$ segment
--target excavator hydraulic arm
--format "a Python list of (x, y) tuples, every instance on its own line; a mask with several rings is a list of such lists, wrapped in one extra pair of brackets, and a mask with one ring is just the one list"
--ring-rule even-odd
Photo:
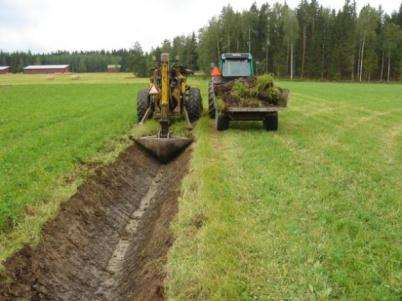
[(160, 126), (159, 138), (167, 138), (169, 135), (169, 105), (170, 97), (169, 62), (169, 54), (163, 53), (161, 59), (161, 65), (162, 63), (161, 70), (161, 117), (159, 121), (161, 128)]

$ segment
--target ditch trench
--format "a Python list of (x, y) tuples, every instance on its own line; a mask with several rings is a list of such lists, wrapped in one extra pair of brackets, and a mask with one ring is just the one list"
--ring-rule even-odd
[(133, 145), (118, 158), (114, 163), (96, 170), (95, 174), (79, 187), (78, 192), (62, 205), (56, 218), (46, 224), (43, 229), (41, 242), (34, 249), (27, 246), (10, 258), (5, 263), (7, 279), (0, 279), (0, 300), (142, 300), (164, 300), (163, 285), (164, 287), (166, 255), (174, 240), (168, 226), (177, 212), (177, 199), (180, 193), (180, 184), (183, 177), (187, 172), (190, 155), (190, 148), (169, 164), (163, 165)]

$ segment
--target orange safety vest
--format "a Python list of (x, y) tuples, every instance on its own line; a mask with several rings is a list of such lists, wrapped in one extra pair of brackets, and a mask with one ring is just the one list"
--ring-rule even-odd
[(211, 76), (213, 77), (217, 77), (221, 76), (221, 73), (218, 67), (214, 67), (211, 72)]

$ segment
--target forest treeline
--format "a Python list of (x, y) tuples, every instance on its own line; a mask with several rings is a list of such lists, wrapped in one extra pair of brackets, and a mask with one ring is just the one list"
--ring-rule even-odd
[(253, 55), (257, 62), (256, 66), (257, 72), (269, 72), (279, 76), (336, 80), (373, 80), (396, 79), (400, 77), (402, 69), (402, 2), (397, 11), (388, 16), (381, 8), (374, 8), (366, 4), (358, 13), (356, 3), (349, 0), (345, 1), (343, 8), (338, 11), (329, 9), (322, 6), (315, 0), (310, 1), (302, 0), (296, 9), (276, 3), (271, 6), (267, 3), (259, 7), (253, 4), (249, 10), (241, 12), (234, 11), (230, 6), (224, 8), (219, 16), (211, 19), (208, 25), (200, 31), (198, 51), (199, 55), (199, 65), (204, 69), (212, 59), (216, 61), (221, 52), (232, 51), (246, 51), (250, 48)]
[(47, 54), (37, 54), (18, 52), (10, 53), (0, 52), (0, 64), (11, 66), (13, 72), (20, 72), (26, 64), (69, 64), (72, 72), (98, 72), (105, 71), (108, 64), (120, 64), (123, 71), (130, 71), (141, 76), (147, 75), (154, 64), (154, 59), (160, 57), (161, 52), (169, 52), (172, 58), (192, 69), (208, 72), (212, 62), (218, 64), (221, 52), (251, 52), (255, 60), (257, 73), (272, 73), (279, 77), (300, 78), (310, 78), (328, 80), (346, 80), (369, 81), (400, 80), (402, 72), (402, 2), (398, 11), (388, 14), (381, 9), (366, 5), (358, 12), (355, 1), (346, 0), (341, 10), (335, 10), (324, 7), (315, 0), (302, 0), (294, 10), (285, 4), (276, 3), (272, 5), (267, 3), (260, 6), (253, 4), (248, 10), (236, 11), (230, 6), (223, 7), (220, 15), (212, 18), (207, 25), (189, 36), (178, 36), (171, 40), (164, 40), (162, 44), (145, 53), (137, 41), (132, 48), (108, 51), (67, 52), (63, 51)]

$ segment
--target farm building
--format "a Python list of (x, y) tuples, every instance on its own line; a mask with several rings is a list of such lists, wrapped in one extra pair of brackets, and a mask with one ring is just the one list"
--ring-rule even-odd
[(120, 72), (121, 68), (121, 65), (108, 65), (107, 67), (107, 71), (110, 72)]
[(0, 66), (0, 74), (6, 74), (10, 72), (10, 67), (8, 66)]
[(24, 68), (24, 73), (29, 74), (40, 74), (59, 73), (65, 73), (69, 72), (69, 65), (31, 65)]

